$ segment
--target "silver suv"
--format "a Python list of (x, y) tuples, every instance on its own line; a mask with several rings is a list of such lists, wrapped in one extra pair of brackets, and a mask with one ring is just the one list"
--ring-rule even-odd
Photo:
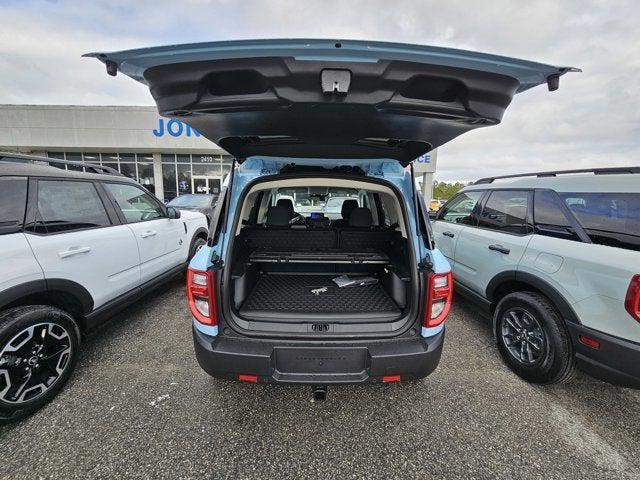
[(538, 173), (482, 179), (463, 189), (440, 209), (433, 224), (436, 245), (452, 265), (456, 291), (483, 306), (493, 317), (493, 328), (499, 350), (507, 365), (522, 378), (535, 383), (553, 383), (568, 380), (577, 365), (598, 378), (625, 386), (640, 388), (640, 167)]

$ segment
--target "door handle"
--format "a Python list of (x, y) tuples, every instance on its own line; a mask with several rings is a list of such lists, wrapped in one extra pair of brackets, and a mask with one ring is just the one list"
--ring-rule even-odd
[(75, 247), (71, 247), (67, 250), (59, 252), (58, 255), (61, 258), (66, 258), (75, 255), (80, 254), (87, 253), (91, 251), (91, 247), (85, 247), (73, 246)]
[(157, 233), (157, 232), (153, 230), (149, 230), (144, 232), (143, 232), (139, 235), (143, 238), (151, 237), (156, 235)]
[(489, 250), (496, 251), (507, 255), (510, 253), (510, 249), (506, 248), (501, 245), (495, 244), (488, 246)]
[(442, 233), (443, 235), (448, 237), (450, 238), (454, 238), (455, 235), (451, 232), (450, 231), (446, 231)]

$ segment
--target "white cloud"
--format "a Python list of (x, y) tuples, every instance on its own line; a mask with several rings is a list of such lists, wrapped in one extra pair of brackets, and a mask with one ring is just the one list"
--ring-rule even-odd
[(87, 2), (8, 1), (0, 5), (0, 73), (0, 103), (117, 104), (153, 104), (147, 89), (123, 76), (108, 77), (98, 61), (80, 58), (81, 53), (165, 44), (239, 38), (316, 37), (373, 39), (438, 45), (471, 49), (583, 68), (584, 73), (565, 75), (559, 91), (550, 93), (541, 87), (517, 96), (500, 126), (472, 131), (440, 149), (438, 178), (447, 180), (460, 179), (470, 180), (484, 175), (566, 167), (637, 164), (640, 139), (640, 30), (636, 27), (640, 4), (633, 1), (547, 1), (529, 2), (493, 1), (480, 3), (456, 0), (446, 2), (393, 0), (317, 1), (274, 0), (241, 2), (196, 0), (177, 2), (111, 0)]

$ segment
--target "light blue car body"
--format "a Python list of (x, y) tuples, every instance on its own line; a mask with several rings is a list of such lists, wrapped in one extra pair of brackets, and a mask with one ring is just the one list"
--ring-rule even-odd
[[(224, 233), (220, 235), (216, 244), (212, 246), (204, 246), (193, 258), (190, 264), (191, 268), (204, 271), (211, 267), (213, 258), (225, 259), (230, 238), (233, 230), (234, 216), (232, 212), (236, 211), (240, 197), (249, 183), (260, 177), (278, 174), (282, 167), (293, 162), (297, 165), (321, 165), (328, 169), (346, 165), (362, 169), (368, 177), (387, 181), (399, 190), (403, 197), (406, 206), (409, 228), (411, 234), (413, 247), (418, 262), (426, 260), (432, 265), (432, 269), (436, 274), (449, 272), (451, 268), (448, 262), (438, 249), (429, 249), (419, 234), (416, 221), (417, 215), (415, 208), (413, 184), (410, 168), (403, 168), (396, 160), (378, 159), (355, 160), (351, 159), (312, 159), (261, 157), (256, 156), (249, 158), (240, 165), (236, 167), (230, 193), (229, 214), (226, 219), (227, 225)], [(203, 333), (213, 336), (217, 335), (217, 327), (206, 327), (197, 322), (193, 324)], [(422, 335), (426, 337), (435, 335), (442, 330), (443, 325), (432, 329), (422, 328)]]

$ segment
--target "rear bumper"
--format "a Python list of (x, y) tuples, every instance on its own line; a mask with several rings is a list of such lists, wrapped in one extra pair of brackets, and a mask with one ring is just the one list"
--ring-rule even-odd
[(340, 384), (381, 382), (384, 375), (400, 375), (401, 380), (413, 380), (425, 377), (435, 370), (440, 361), (444, 337), (444, 331), (430, 338), (416, 338), (352, 343), (344, 342), (294, 342), (221, 336), (213, 337), (205, 335), (193, 328), (194, 346), (198, 363), (211, 376), (228, 379), (238, 379), (238, 375), (257, 375), (259, 383)]
[[(576, 361), (579, 368), (593, 376), (609, 383), (631, 388), (640, 388), (640, 344), (621, 339), (589, 328), (581, 325), (568, 324), (575, 352)], [(597, 340), (600, 344), (598, 349), (589, 348), (578, 340), (581, 334), (591, 339)]]

